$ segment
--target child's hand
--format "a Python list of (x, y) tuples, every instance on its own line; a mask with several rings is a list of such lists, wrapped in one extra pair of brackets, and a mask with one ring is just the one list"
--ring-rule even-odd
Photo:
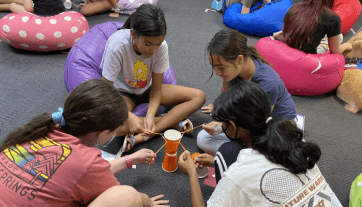
[(126, 123), (130, 132), (129, 134), (139, 133), (143, 133), (145, 130), (143, 121), (138, 117), (132, 113), (128, 113), (128, 118), (125, 123), (125, 125)]
[(212, 108), (213, 110), (213, 105), (211, 104), (207, 105), (209, 106), (205, 106), (201, 108), (202, 113), (209, 113), (211, 116)]
[(202, 153), (204, 154), (197, 155), (194, 160), (194, 161), (199, 168), (203, 168), (204, 166), (213, 167), (214, 167), (214, 156), (210, 155), (206, 153)]
[(143, 139), (148, 140), (149, 138), (150, 137), (146, 134), (151, 134), (155, 132), (156, 129), (154, 119), (150, 116), (149, 116), (145, 119), (144, 120), (145, 133), (145, 138)]
[(149, 207), (159, 207), (166, 206), (164, 207), (168, 206), (169, 207), (169, 205), (164, 205), (169, 203), (169, 200), (159, 200), (165, 196), (163, 195), (156, 195), (158, 196), (153, 196), (155, 197), (150, 198), (151, 202), (152, 202), (150, 206), (146, 206)]
[(214, 121), (211, 122), (207, 124), (204, 124), (202, 127), (205, 131), (211, 135), (215, 135), (223, 133), (221, 126), (222, 126), (222, 123)]
[(144, 163), (148, 164), (151, 157), (151, 164), (154, 164), (154, 160), (156, 156), (156, 155), (152, 150), (144, 148), (130, 155), (131, 161), (132, 161), (132, 165), (136, 165), (140, 163)]
[(190, 155), (190, 152), (186, 150), (180, 155), (179, 160), (179, 164), (178, 162), (179, 168), (183, 173), (184, 173), (189, 176), (196, 172), (196, 167), (193, 160), (192, 159)]

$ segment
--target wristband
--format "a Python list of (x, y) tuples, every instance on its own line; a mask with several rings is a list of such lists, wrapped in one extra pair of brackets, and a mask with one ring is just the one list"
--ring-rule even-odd
[(123, 157), (125, 159), (127, 166), (128, 169), (132, 168), (132, 163), (130, 157), (127, 155)]
[(155, 117), (151, 115), (149, 115), (145, 117), (144, 120), (145, 121), (148, 117), (152, 117), (154, 120)]

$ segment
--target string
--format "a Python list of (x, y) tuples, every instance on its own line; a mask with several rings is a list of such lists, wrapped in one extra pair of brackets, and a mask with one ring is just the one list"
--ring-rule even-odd
[(186, 133), (193, 130), (194, 129), (195, 129), (202, 126), (203, 125), (205, 124), (202, 124), (189, 130), (187, 130), (181, 133)]
[[(202, 126), (203, 125), (205, 124), (201, 124), (201, 125), (195, 127), (189, 130), (182, 132), (185, 133), (192, 130)], [(148, 171), (150, 167), (150, 165), (152, 158), (150, 158), (148, 163), (148, 167), (146, 172), (148, 172)], [(156, 151), (155, 155), (156, 154), (164, 147), (166, 143), (157, 151)], [(185, 150), (183, 151), (186, 151), (185, 147), (183, 146), (181, 142), (180, 143), (181, 147)], [(151, 132), (149, 133), (162, 135), (164, 134)]]
[(155, 155), (156, 154), (164, 147), (166, 143), (157, 151), (156, 151)]
[(144, 134), (151, 134), (164, 135), (161, 133), (151, 132), (148, 132)]
[[(149, 158), (148, 167), (146, 172), (148, 172), (148, 171), (150, 167), (150, 165), (152, 158)], [(155, 154), (156, 154), (164, 147), (166, 143), (161, 147), (161, 148), (157, 150)]]
[[(186, 133), (195, 129), (202, 126), (203, 125), (205, 124), (202, 124), (193, 128), (182, 132), (182, 133)], [(162, 133), (150, 132), (144, 134), (151, 134), (164, 135)]]
[(182, 144), (180, 141), (180, 143), (181, 146), (184, 150), (185, 152), (186, 150)]

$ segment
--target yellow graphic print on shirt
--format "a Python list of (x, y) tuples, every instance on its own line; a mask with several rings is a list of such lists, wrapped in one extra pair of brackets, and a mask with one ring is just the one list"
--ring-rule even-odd
[(137, 88), (135, 89), (142, 88), (143, 88), (147, 86), (148, 74), (148, 69), (147, 64), (146, 64), (142, 61), (137, 60), (135, 64), (134, 65), (133, 71), (134, 75), (134, 81), (132, 81), (128, 79), (124, 79), (124, 81), (128, 83), (132, 88)]
[[(31, 186), (37, 191), (43, 188), (44, 186), (60, 166), (67, 158), (71, 154), (72, 148), (67, 144), (61, 144), (47, 137), (44, 137), (30, 142), (26, 145), (20, 145), (18, 144), (5, 149), (4, 151), (0, 153), (0, 176), (7, 180), (6, 187), (9, 183), (9, 188), (14, 189), (20, 188), (22, 186), (26, 183)], [(5, 169), (11, 173), (11, 174), (6, 173)], [(30, 196), (29, 200), (32, 200)], [(52, 154), (49, 153), (51, 150)]]

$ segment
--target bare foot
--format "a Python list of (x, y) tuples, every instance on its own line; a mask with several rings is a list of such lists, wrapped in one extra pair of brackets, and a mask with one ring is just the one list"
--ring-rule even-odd
[(84, 3), (80, 3), (78, 6), (79, 9), (81, 9), (87, 4)]
[(109, 14), (109, 17), (112, 18), (118, 18), (119, 17), (119, 13), (117, 12)]
[(179, 123), (176, 124), (172, 126), (172, 128), (180, 131), (181, 132), (188, 131), (186, 130), (191, 130), (193, 127), (192, 123), (191, 122), (191, 121), (183, 125), (181, 129), (179, 127)]

